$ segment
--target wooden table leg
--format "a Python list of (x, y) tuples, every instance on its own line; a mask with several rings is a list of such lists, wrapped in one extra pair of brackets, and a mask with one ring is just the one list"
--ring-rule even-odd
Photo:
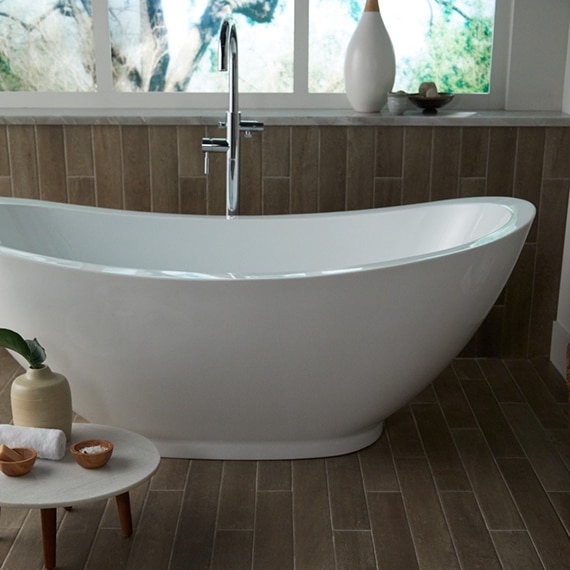
[(125, 492), (125, 493), (118, 495), (115, 497), (118, 510), (119, 516), (123, 537), (127, 537), (131, 536), (132, 532), (132, 520), (130, 502), (129, 492)]
[(44, 558), (44, 562), (46, 570), (53, 570), (56, 565), (56, 508), (48, 508), (44, 509), (41, 509), (41, 516), (42, 534)]

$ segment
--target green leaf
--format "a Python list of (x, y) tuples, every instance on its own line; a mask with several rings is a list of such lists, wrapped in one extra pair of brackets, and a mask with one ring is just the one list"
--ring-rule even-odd
[(40, 368), (46, 357), (45, 351), (36, 339), (32, 340), (26, 340), (20, 335), (14, 331), (8, 329), (0, 328), (0, 346), (11, 350), (23, 356), (28, 362), (31, 368)]

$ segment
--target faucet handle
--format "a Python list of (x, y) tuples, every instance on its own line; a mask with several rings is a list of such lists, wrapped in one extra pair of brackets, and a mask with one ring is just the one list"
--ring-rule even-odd
[(259, 132), (264, 130), (264, 123), (262, 122), (251, 120), (242, 120), (239, 124), (241, 131), (245, 131), (245, 137), (250, 138), (252, 132)]

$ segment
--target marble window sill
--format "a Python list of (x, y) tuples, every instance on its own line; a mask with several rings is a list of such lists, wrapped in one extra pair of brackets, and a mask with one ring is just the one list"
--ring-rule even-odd
[[(440, 110), (437, 115), (427, 116), (416, 110), (408, 110), (404, 115), (395, 116), (386, 111), (379, 113), (359, 113), (347, 110), (302, 110), (282, 111), (243, 109), (242, 116), (247, 119), (254, 119), (262, 121), (268, 126), (493, 126), (543, 127), (548, 126), (570, 126), (570, 114), (558, 112), (526, 111), (480, 111)], [(82, 125), (216, 125), (218, 121), (225, 119), (225, 109), (202, 111), (178, 109), (107, 109), (103, 110), (85, 109), (44, 109), (40, 110), (28, 109), (4, 109), (0, 116), (0, 125), (41, 124)]]

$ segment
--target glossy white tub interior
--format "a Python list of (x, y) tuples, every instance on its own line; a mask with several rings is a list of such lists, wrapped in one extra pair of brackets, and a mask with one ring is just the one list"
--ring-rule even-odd
[(314, 457), (346, 453), (368, 445), (381, 434), (383, 420), (428, 385), (470, 339), (500, 293), (518, 257), (535, 212), (530, 202), (507, 198), (474, 198), (393, 208), (327, 214), (226, 218), (127, 212), (0, 197), (0, 326), (16, 329), (27, 338), (37, 337), (47, 350), (49, 366), (69, 377), (75, 410), (92, 422), (110, 424), (139, 432), (154, 440), (164, 457), (259, 459)]

